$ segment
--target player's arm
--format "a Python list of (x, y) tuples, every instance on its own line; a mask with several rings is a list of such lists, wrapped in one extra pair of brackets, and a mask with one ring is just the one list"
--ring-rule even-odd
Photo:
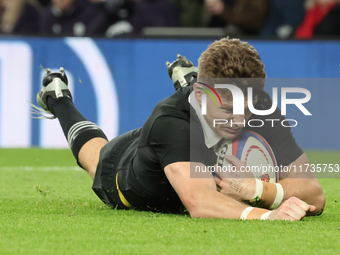
[(308, 214), (313, 215), (322, 213), (325, 205), (325, 198), (323, 190), (318, 180), (315, 176), (314, 173), (310, 172), (309, 166), (310, 164), (307, 156), (304, 152), (300, 157), (290, 164), (287, 169), (291, 170), (287, 173), (280, 174), (280, 183), (283, 187), (284, 193), (283, 201), (287, 200), (290, 196), (295, 196), (309, 204), (316, 205), (316, 210)]
[[(290, 172), (284, 173), (283, 177), (278, 184), (265, 182), (251, 178), (242, 173), (237, 179), (237, 182), (242, 186), (238, 189), (241, 192), (235, 192), (232, 188), (234, 185), (235, 179), (231, 178), (215, 178), (216, 183), (219, 188), (221, 193), (238, 200), (247, 201), (254, 201), (258, 200), (258, 206), (269, 209), (275, 209), (285, 201), (292, 197), (296, 197), (304, 201), (309, 204), (313, 205), (317, 208), (312, 212), (308, 212), (308, 215), (315, 215), (322, 212), (325, 204), (325, 199), (323, 191), (320, 184), (313, 174), (307, 170), (307, 172), (298, 172), (293, 169), (300, 169), (309, 165), (308, 157), (303, 153), (300, 157), (293, 162), (285, 169), (290, 170)], [(245, 163), (233, 156), (226, 156), (226, 159), (235, 166), (239, 170)]]
[(281, 206), (277, 209), (271, 212), (265, 209), (255, 208), (250, 207), (236, 200), (224, 195), (216, 190), (216, 185), (211, 175), (208, 172), (206, 178), (190, 178), (190, 165), (192, 168), (194, 164), (204, 166), (200, 163), (181, 162), (177, 162), (167, 165), (164, 169), (166, 175), (169, 181), (179, 196), (182, 202), (189, 212), (191, 217), (206, 218), (226, 218), (235, 219), (239, 218), (250, 219), (261, 219), (261, 218), (269, 215), (268, 219), (275, 220), (275, 219), (294, 220), (299, 220), (305, 216), (307, 211), (312, 211), (316, 208), (296, 198), (290, 198)]
[[(284, 192), (281, 184), (277, 183), (271, 183), (259, 180), (254, 177), (253, 173), (249, 172), (243, 171), (245, 163), (234, 156), (230, 155), (225, 155), (225, 159), (231, 163), (236, 168), (235, 172), (231, 173), (221, 173), (219, 177), (215, 177), (215, 181), (219, 191), (227, 196), (246, 203), (251, 204), (257, 207), (260, 207), (268, 209), (276, 209), (282, 204), (284, 196)], [(238, 185), (239, 187), (235, 186)]]

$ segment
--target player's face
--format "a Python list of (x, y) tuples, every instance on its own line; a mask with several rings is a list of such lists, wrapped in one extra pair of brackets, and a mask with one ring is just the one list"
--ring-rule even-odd
[[(247, 100), (245, 98), (244, 109), (244, 115), (233, 115), (233, 102), (225, 98), (221, 97), (222, 105), (218, 104), (216, 105), (211, 97), (207, 97), (207, 114), (204, 116), (208, 124), (213, 131), (218, 134), (225, 139), (234, 139), (241, 135), (242, 129), (247, 121), (250, 117), (251, 113), (248, 108), (247, 104)], [(215, 120), (224, 120), (218, 122)], [(223, 124), (216, 124), (221, 123)]]

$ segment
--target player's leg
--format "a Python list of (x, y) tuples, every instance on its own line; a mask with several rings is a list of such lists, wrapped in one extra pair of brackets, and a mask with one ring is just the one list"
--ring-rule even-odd
[(81, 166), (88, 172), (92, 179), (94, 179), (97, 167), (99, 161), (100, 151), (104, 145), (108, 143), (107, 139), (100, 137), (96, 137), (86, 142), (81, 148), (78, 154), (78, 161)]
[(44, 110), (54, 115), (59, 121), (70, 148), (79, 165), (87, 171), (93, 180), (95, 174), (99, 158), (101, 148), (107, 143), (107, 139), (104, 133), (96, 124), (89, 121), (77, 110), (72, 101), (72, 97), (67, 85), (67, 78), (62, 67), (59, 73), (52, 73), (46, 68), (47, 72), (43, 80), (43, 87), (39, 92), (37, 96), (37, 102)]

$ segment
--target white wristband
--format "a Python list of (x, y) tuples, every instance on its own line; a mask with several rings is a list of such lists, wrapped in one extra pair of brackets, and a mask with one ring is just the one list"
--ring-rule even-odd
[(277, 190), (276, 198), (275, 199), (273, 203), (270, 208), (271, 209), (273, 209), (271, 210), (278, 208), (281, 203), (283, 199), (284, 195), (284, 193), (282, 185), (279, 183), (275, 183)]
[(252, 202), (257, 198), (261, 199), (263, 192), (263, 182), (261, 180), (255, 179), (256, 183), (256, 187), (255, 194), (251, 200), (249, 201)]
[(253, 207), (248, 207), (244, 209), (241, 214), (240, 219), (245, 220), (246, 220), (248, 215), (250, 212), (251, 211), (255, 208)]
[(269, 211), (265, 213), (261, 216), (260, 220), (267, 220), (269, 216), (272, 212), (273, 211)]

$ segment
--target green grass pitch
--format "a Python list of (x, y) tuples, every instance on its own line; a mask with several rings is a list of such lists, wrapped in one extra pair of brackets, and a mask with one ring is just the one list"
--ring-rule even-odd
[[(339, 254), (340, 246), (340, 179), (320, 179), (326, 195), (326, 207), (323, 215), (316, 217), (308, 217), (299, 222), (271, 221), (251, 221), (212, 219), (192, 219), (186, 215), (169, 215), (157, 213), (112, 210), (104, 205), (91, 190), (91, 178), (77, 166), (69, 150), (13, 149), (0, 149), (0, 254), (131, 254), (200, 254), (204, 255), (237, 254)], [(340, 163), (340, 152), (308, 152), (311, 163)]]

